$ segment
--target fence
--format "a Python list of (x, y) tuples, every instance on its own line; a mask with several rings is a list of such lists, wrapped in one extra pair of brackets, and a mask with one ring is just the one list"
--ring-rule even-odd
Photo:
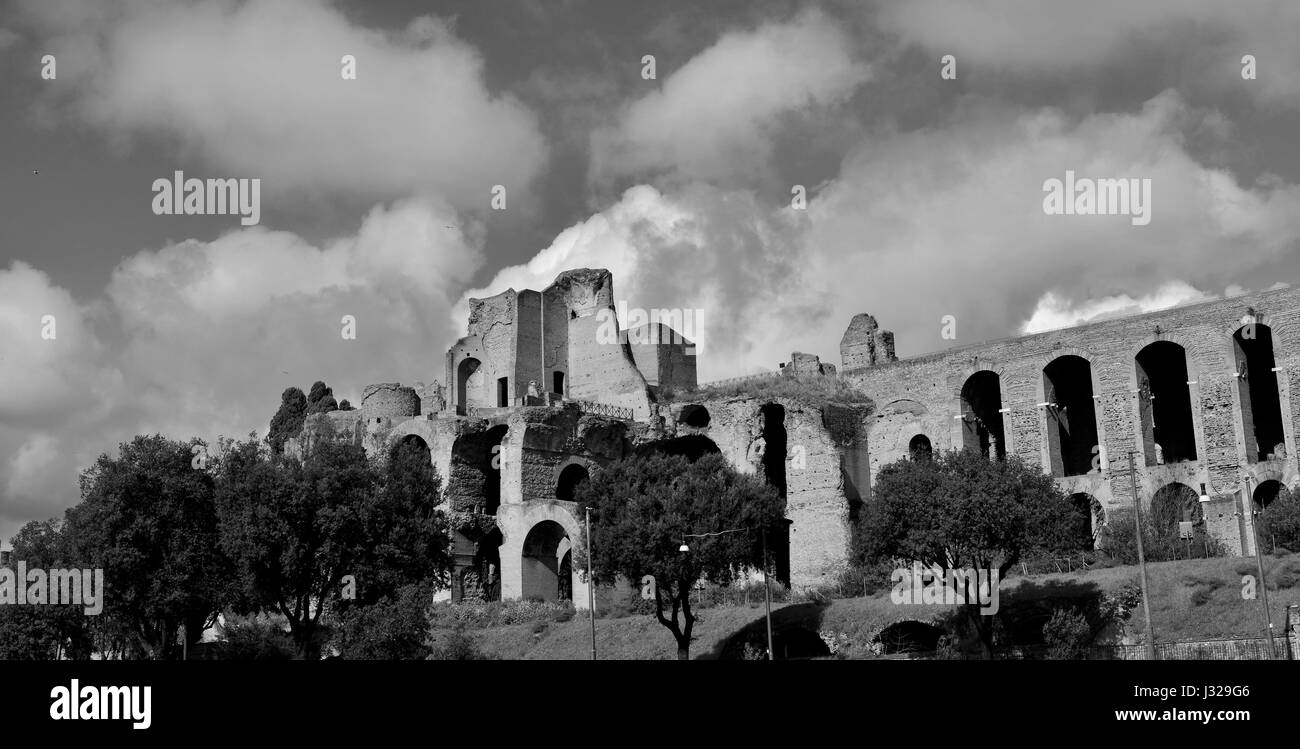
[(629, 421), (634, 420), (634, 413), (633, 408), (595, 402), (577, 400), (572, 402), (576, 403), (585, 412)]

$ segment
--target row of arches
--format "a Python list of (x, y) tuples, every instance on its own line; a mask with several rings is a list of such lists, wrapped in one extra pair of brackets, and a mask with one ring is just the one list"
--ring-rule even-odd
[[(1133, 365), (1137, 392), (1137, 421), (1146, 465), (1158, 465), (1198, 460), (1198, 450), (1189, 370), (1185, 348), (1171, 340), (1151, 342), (1136, 354)], [(1092, 364), (1079, 354), (1064, 354), (1051, 360), (1041, 371), (1047, 427), (1044, 437), (1049, 467), (1054, 476), (1064, 477), (1088, 474), (1099, 467), (1100, 440)], [(1234, 362), (1247, 460), (1253, 463), (1284, 456), (1284, 432), (1271, 329), (1262, 323), (1250, 323), (1239, 328), (1232, 336)], [(960, 391), (961, 446), (999, 460), (1006, 457), (1006, 438), (1000, 376), (996, 371), (980, 370), (967, 378)], [(908, 445), (909, 457), (929, 456), (929, 437), (917, 434)]]

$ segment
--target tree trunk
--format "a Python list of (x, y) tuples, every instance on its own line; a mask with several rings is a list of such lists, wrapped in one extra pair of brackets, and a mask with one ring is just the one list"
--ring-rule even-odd
[(689, 645), (682, 646), (684, 645), (679, 644), (678, 648), (677, 653), (678, 660), (689, 660)]

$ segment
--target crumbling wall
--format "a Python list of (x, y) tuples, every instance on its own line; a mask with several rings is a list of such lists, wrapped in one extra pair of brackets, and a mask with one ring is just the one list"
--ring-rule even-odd
[(561, 273), (552, 286), (561, 290), (570, 317), (568, 327), (569, 365), (569, 394), (572, 398), (631, 408), (637, 418), (644, 419), (649, 415), (650, 401), (647, 383), (637, 368), (627, 343), (619, 340), (617, 319), (613, 303), (612, 276), (605, 269), (579, 269)]
[[(865, 336), (872, 324), (856, 316), (845, 335), (845, 376), (883, 406), (869, 440), (873, 475), (880, 465), (898, 457), (901, 432), (916, 427), (938, 430), (943, 419), (959, 425), (961, 387), (973, 371), (990, 368), (999, 374), (1008, 452), (1049, 471), (1042, 367), (1061, 355), (1075, 354), (1091, 363), (1099, 444), (1091, 473), (1057, 480), (1064, 490), (1093, 495), (1107, 512), (1132, 506), (1133, 481), (1128, 468), (1128, 453), (1133, 450), (1139, 499), (1146, 508), (1157, 490), (1171, 482), (1183, 483), (1199, 492), (1202, 484), (1213, 501), (1203, 508), (1211, 533), (1237, 554), (1249, 544), (1250, 516), (1244, 517), (1245, 539), (1231, 512), (1244, 512), (1247, 488), (1274, 474), (1290, 487), (1300, 484), (1294, 439), (1300, 424), (1289, 394), (1300, 385), (1300, 360), (1289, 342), (1296, 339), (1300, 318), (1300, 291), (1288, 288), (1010, 339), (971, 345), (891, 363), (867, 365), (871, 348)], [(1157, 341), (1172, 341), (1185, 349), (1197, 460), (1145, 466), (1135, 358), (1144, 346)], [(1271, 327), (1285, 437), (1285, 458), (1253, 462), (1248, 455), (1231, 335), (1251, 318)], [(928, 422), (888, 413), (889, 401), (912, 399), (936, 417)], [(961, 445), (958, 429), (947, 444)]]

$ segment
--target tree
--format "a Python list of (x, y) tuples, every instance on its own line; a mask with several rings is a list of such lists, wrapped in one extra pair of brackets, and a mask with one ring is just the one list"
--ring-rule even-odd
[[(655, 577), (656, 620), (674, 634), (679, 659), (687, 660), (696, 616), (691, 611), (689, 593), (700, 579), (725, 586), (741, 571), (749, 567), (765, 568), (762, 532), (767, 529), (769, 548), (784, 529), (784, 507), (777, 490), (755, 477), (738, 473), (718, 454), (709, 454), (692, 463), (685, 457), (654, 453), (616, 461), (579, 486), (577, 502), (591, 508), (592, 573), (596, 583), (610, 584), (619, 576), (638, 581), (648, 574)], [(585, 564), (585, 554), (580, 550), (575, 564)], [(687, 553), (679, 550), (684, 541), (691, 547)], [(692, 539), (689, 535), (718, 534)]]
[(332, 394), (332, 388), (327, 387), (323, 381), (318, 381), (313, 384), (307, 397), (306, 414), (322, 413), (335, 410), (339, 407)]
[(155, 435), (138, 437), (120, 446), (117, 459), (104, 454), (80, 476), (82, 501), (67, 511), (64, 529), (69, 553), (85, 567), (104, 569), (104, 618), (116, 624), (119, 636), (128, 639), (118, 645), (146, 657), (174, 658), (181, 654), (175, 638), (182, 623), (192, 644), (222, 606), (231, 567), (218, 546), (212, 475), (194, 464), (194, 447), (204, 445), (199, 439), (182, 442)]
[(327, 604), (337, 603), (344, 575), (353, 575), (362, 595), (374, 598), (395, 593), (403, 584), (445, 579), (447, 565), (445, 524), (436, 508), (439, 483), (431, 465), (411, 478), (401, 474), (402, 464), (385, 472), (356, 445), (325, 440), (315, 443), (302, 461), (296, 456), (274, 455), (252, 438), (229, 446), (218, 460), (216, 497), (223, 549), (235, 560), (248, 606), (278, 611), (288, 619), (295, 645), (304, 659), (319, 655), (318, 628)]
[(283, 446), (286, 440), (295, 436), (301, 432), (307, 412), (308, 400), (300, 389), (296, 387), (289, 387), (283, 391), (281, 405), (271, 420), (267, 440), (274, 453), (278, 454), (283, 451)]
[[(90, 618), (85, 615), (83, 604), (18, 606), (0, 606), (0, 660), (45, 660), (61, 658), (88, 659), (93, 649), (93, 630)], [(52, 519), (44, 521), (30, 521), (11, 539), (14, 559), (26, 562), (28, 569), (37, 568), (47, 570), (76, 568), (80, 566), (70, 557), (61, 519)]]
[(1261, 547), (1271, 549), (1274, 544), (1288, 550), (1300, 550), (1300, 500), (1294, 497), (1288, 492), (1284, 492), (1264, 508), (1260, 525)]
[[(999, 581), (1026, 553), (1069, 551), (1074, 545), (1075, 518), (1069, 501), (1050, 476), (1014, 457), (994, 461), (969, 450), (951, 451), (928, 460), (900, 460), (882, 467), (873, 490), (873, 499), (864, 510), (854, 552), (860, 564), (892, 560), (944, 570), (996, 570)], [(981, 615), (974, 581), (968, 581), (964, 609), (978, 635), (986, 657), (992, 657), (992, 615)]]

